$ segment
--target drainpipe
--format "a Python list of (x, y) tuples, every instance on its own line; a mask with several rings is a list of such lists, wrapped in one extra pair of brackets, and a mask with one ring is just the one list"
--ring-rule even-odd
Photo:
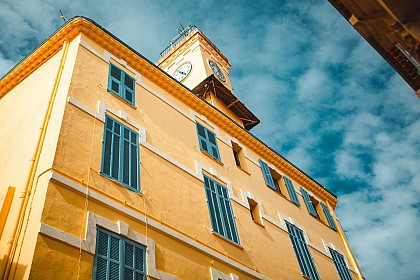
[[(60, 62), (59, 68), (57, 72), (54, 85), (48, 104), (48, 107), (43, 122), (33, 158), (29, 172), (22, 201), (19, 210), (19, 217), (15, 226), (13, 235), (11, 236), (12, 242), (8, 247), (6, 256), (7, 258), (7, 265), (3, 276), (3, 280), (9, 279), (10, 273), (13, 265), (14, 269), (12, 279), (14, 278), (18, 266), (19, 256), (14, 263), (15, 255), (22, 230), (29, 199), (31, 194), (34, 181), (45, 139), (52, 111), (63, 71), (68, 52), (69, 44), (67, 40), (63, 40), (63, 53)], [(24, 240), (20, 241), (23, 243)]]
[(346, 237), (339, 221), (336, 216), (334, 211), (330, 205), (328, 201), (326, 201), (328, 207), (330, 212), (333, 213), (334, 217), (336, 221), (337, 229), (343, 244), (350, 263), (351, 265), (355, 270), (358, 276), (358, 280), (363, 280), (365, 279), (361, 272), (361, 270), (351, 249), (348, 241)]

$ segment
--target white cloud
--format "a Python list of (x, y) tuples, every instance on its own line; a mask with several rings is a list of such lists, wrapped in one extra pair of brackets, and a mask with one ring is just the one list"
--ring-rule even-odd
[(323, 71), (318, 68), (311, 68), (301, 75), (297, 81), (297, 92), (299, 100), (308, 103), (319, 106), (320, 102), (324, 102), (331, 98), (332, 92), (331, 82), (327, 76)]

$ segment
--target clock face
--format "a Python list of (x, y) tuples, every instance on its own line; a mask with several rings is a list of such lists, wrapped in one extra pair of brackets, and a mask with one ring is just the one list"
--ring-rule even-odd
[(210, 61), (209, 60), (209, 65), (213, 71), (217, 76), (219, 78), (224, 82), (226, 82), (226, 79), (224, 75), (218, 66), (214, 62)]
[(190, 62), (186, 62), (176, 69), (173, 75), (174, 78), (179, 82), (183, 81), (188, 75), (191, 71), (192, 69), (192, 65)]

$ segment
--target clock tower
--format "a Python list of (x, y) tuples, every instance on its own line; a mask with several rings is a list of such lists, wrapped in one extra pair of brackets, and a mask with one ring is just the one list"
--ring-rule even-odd
[(161, 58), (157, 63), (159, 67), (172, 76), (187, 87), (191, 89), (195, 88), (199, 83), (212, 74), (229, 89), (233, 90), (229, 78), (229, 70), (231, 65), (229, 61), (213, 43), (195, 26), (190, 25), (184, 29), (171, 41), (166, 49), (160, 54)]
[(166, 72), (179, 82), (188, 88), (196, 95), (202, 98), (224, 113), (241, 126), (249, 130), (260, 122), (258, 118), (233, 94), (233, 89), (229, 77), (230, 62), (212, 42), (195, 26), (190, 25), (186, 28), (180, 30), (178, 34), (161, 53), (157, 66)]

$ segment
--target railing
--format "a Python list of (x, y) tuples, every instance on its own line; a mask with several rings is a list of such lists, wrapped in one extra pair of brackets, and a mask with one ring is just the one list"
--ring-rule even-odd
[(398, 43), (395, 45), (400, 52), (405, 56), (407, 60), (411, 62), (416, 68), (418, 72), (418, 75), (420, 75), (420, 62), (415, 58)]
[(185, 38), (194, 30), (198, 28), (194, 25), (187, 25), (189, 26), (185, 28), (181, 31), (180, 31), (178, 35), (172, 39), (167, 47), (160, 53), (160, 57), (162, 57), (166, 55), (168, 53), (174, 48)]

